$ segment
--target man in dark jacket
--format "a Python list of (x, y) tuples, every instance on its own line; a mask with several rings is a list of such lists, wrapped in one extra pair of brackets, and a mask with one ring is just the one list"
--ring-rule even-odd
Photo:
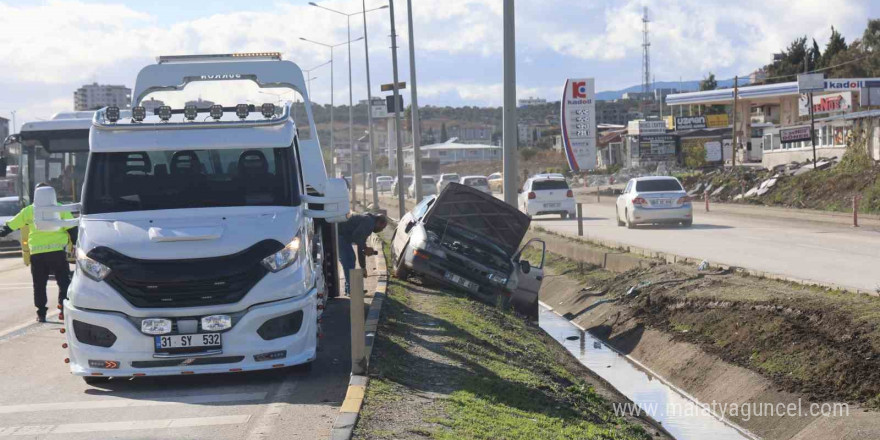
[(339, 260), (343, 267), (346, 282), (344, 287), (347, 295), (349, 292), (349, 271), (355, 267), (355, 254), (353, 248), (354, 244), (358, 246), (358, 251), (361, 267), (364, 268), (366, 256), (375, 255), (376, 251), (367, 245), (366, 241), (372, 233), (380, 233), (387, 225), (387, 220), (384, 215), (378, 214), (367, 213), (353, 215), (346, 221), (338, 224)]

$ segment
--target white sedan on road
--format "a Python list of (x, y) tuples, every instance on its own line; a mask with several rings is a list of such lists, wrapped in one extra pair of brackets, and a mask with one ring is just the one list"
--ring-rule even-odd
[(518, 203), (520, 210), (530, 216), (549, 214), (558, 214), (564, 219), (568, 216), (574, 217), (576, 209), (572, 191), (563, 176), (537, 175), (528, 179), (524, 184), (518, 195)]
[(628, 183), (624, 191), (618, 198), (616, 204), (616, 219), (619, 226), (626, 226), (630, 229), (639, 224), (680, 224), (686, 227), (692, 226), (693, 214), (691, 200), (677, 178), (664, 176), (632, 178)]
[(376, 180), (376, 186), (378, 191), (383, 192), (391, 191), (394, 180), (394, 178), (390, 176), (378, 176)]
[(460, 183), (466, 186), (472, 187), (481, 191), (488, 194), (492, 194), (492, 193), (489, 187), (489, 183), (486, 177), (482, 176), (465, 176), (461, 178)]
[[(0, 227), (17, 215), (21, 208), (18, 197), (13, 196), (9, 197), (0, 197)], [(0, 248), (15, 248), (19, 247), (20, 239), (20, 231), (15, 231), (5, 237), (0, 238)]]

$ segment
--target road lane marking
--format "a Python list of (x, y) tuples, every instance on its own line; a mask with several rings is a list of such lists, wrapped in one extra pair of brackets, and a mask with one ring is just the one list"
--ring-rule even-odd
[(277, 389), (276, 393), (272, 397), (273, 403), (267, 406), (263, 413), (255, 420), (254, 426), (248, 434), (246, 440), (263, 440), (267, 438), (277, 426), (284, 408), (291, 404), (285, 400), (293, 395), (293, 393), (299, 382), (299, 376), (288, 375), (282, 383)]
[(168, 429), (228, 425), (239, 425), (247, 423), (251, 415), (233, 415), (231, 416), (201, 417), (168, 419), (142, 420), (114, 422), (66, 424), (56, 425), (40, 425), (0, 427), (0, 437), (13, 436), (56, 434), (65, 434), (141, 430)]
[[(42, 324), (35, 321), (29, 321), (7, 329), (0, 331), (0, 343), (2, 343), (4, 338), (9, 335), (27, 328), (32, 326), (36, 326)], [(46, 316), (47, 320), (52, 319), (56, 319), (59, 312), (55, 311), (50, 313)]]
[(31, 404), (0, 406), (0, 414), (7, 414), (27, 412), (35, 412), (67, 410), (86, 410), (116, 408), (148, 407), (174, 405), (224, 403), (265, 400), (267, 392), (259, 392), (255, 393), (248, 393), (201, 395), (161, 398), (149, 400), (139, 400), (131, 398), (123, 398), (86, 401), (62, 402)]

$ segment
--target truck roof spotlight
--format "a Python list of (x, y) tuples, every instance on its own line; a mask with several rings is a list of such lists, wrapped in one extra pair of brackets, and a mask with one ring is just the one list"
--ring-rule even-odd
[(137, 106), (132, 108), (132, 120), (136, 122), (142, 122), (145, 118), (146, 114), (146, 110), (145, 107), (141, 106)]
[(198, 110), (196, 106), (197, 105), (189, 104), (191, 105), (186, 105), (184, 109), (184, 116), (187, 121), (194, 121), (196, 118), (198, 114)]
[(112, 123), (116, 123), (120, 117), (120, 111), (119, 107), (113, 106), (109, 106), (111, 107), (107, 107), (105, 114), (108, 121)]
[(248, 117), (250, 110), (248, 105), (246, 104), (238, 104), (236, 107), (236, 116), (243, 120)]
[(271, 118), (274, 116), (275, 112), (275, 105), (271, 103), (264, 103), (261, 107), (261, 111), (262, 115), (266, 118)]
[(172, 115), (172, 110), (170, 106), (160, 106), (157, 111), (157, 113), (160, 119), (164, 122), (166, 122), (170, 120)]
[(212, 105), (209, 112), (210, 116), (215, 120), (218, 121), (222, 118), (223, 114), (223, 109), (222, 105)]

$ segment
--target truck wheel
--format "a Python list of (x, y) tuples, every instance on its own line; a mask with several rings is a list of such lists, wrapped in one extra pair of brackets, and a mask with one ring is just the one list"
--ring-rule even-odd
[(88, 385), (95, 385), (109, 382), (110, 378), (111, 377), (103, 376), (83, 376), (83, 378), (84, 382)]
[(395, 267), (393, 275), (397, 278), (401, 280), (407, 280), (409, 273), (409, 271), (405, 264), (405, 258), (406, 248), (404, 248), (397, 257), (397, 261)]

